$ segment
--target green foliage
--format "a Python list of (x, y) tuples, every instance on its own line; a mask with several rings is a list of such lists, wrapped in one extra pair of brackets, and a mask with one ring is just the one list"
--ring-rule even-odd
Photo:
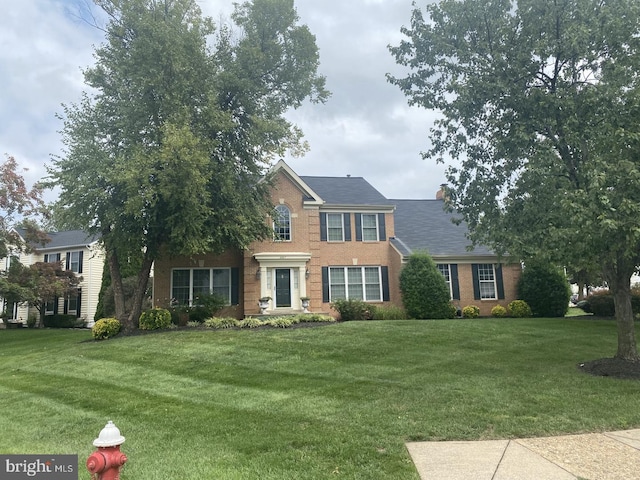
[(615, 315), (615, 309), (613, 296), (609, 290), (601, 290), (603, 291), (598, 291), (591, 294), (586, 297), (585, 302), (581, 307), (586, 313), (592, 313), (597, 316), (610, 317)]
[(468, 305), (470, 306), (465, 306), (462, 310), (462, 316), (465, 318), (477, 318), (480, 313), (480, 308), (474, 305)]
[(117, 319), (113, 318), (104, 318), (95, 322), (94, 326), (92, 328), (92, 335), (95, 340), (101, 340), (110, 338), (116, 335), (120, 332), (121, 328), (121, 323)]
[(248, 317), (238, 322), (238, 327), (241, 328), (256, 328), (264, 325), (264, 321), (263, 323), (260, 319), (253, 317)]
[(498, 306), (493, 307), (491, 311), (491, 316), (494, 317), (499, 318), (503, 318), (507, 316), (508, 312), (506, 308), (500, 305), (496, 305)]
[(28, 328), (33, 328), (36, 326), (37, 320), (37, 315), (34, 313), (29, 313), (29, 315), (27, 319), (27, 324)]
[(528, 304), (531, 308), (533, 315), (539, 317), (564, 317), (568, 310), (571, 293), (569, 284), (563, 272), (558, 268), (551, 265), (534, 262), (526, 264), (518, 284), (518, 296)]
[(234, 318), (228, 317), (212, 317), (204, 321), (204, 325), (209, 328), (216, 329), (223, 329), (232, 328), (238, 326), (238, 320)]
[[(129, 330), (142, 306), (149, 268), (162, 250), (170, 254), (191, 254), (243, 247), (272, 233), (264, 218), (272, 210), (268, 181), (261, 181), (271, 160), (284, 156), (287, 150), (303, 151), (302, 133), (284, 115), (307, 99), (322, 102), (328, 97), (323, 77), (317, 74), (319, 59), (314, 36), (301, 24), (291, 1), (254, 0), (236, 5), (232, 18), (237, 27), (226, 26), (215, 32), (212, 20), (203, 16), (197, 1), (181, 0), (166, 2), (100, 0), (97, 4), (107, 11), (106, 39), (95, 49), (96, 64), (84, 71), (85, 83), (95, 94), (83, 96), (79, 103), (65, 106), (62, 134), (64, 156), (54, 159), (48, 184), (61, 189), (56, 209), (62, 220), (72, 222), (92, 233), (100, 233), (113, 269), (144, 252), (139, 273), (134, 305), (125, 326)], [(123, 276), (113, 274), (113, 283)]]
[(407, 314), (403, 308), (395, 305), (385, 305), (383, 306), (377, 306), (374, 315), (374, 320), (402, 320), (408, 318)]
[(315, 313), (309, 314), (302, 314), (298, 315), (301, 322), (336, 322), (336, 319), (328, 315), (319, 314)]
[(189, 321), (202, 322), (212, 317), (225, 306), (226, 302), (222, 297), (214, 294), (204, 294), (194, 298), (194, 305), (189, 307), (177, 307), (178, 312), (188, 313), (189, 317)]
[[(640, 4), (637, 0), (549, 2), (478, 1), (462, 0), (430, 3), (423, 8), (415, 4), (410, 26), (401, 29), (406, 38), (390, 50), (398, 63), (409, 70), (405, 77), (387, 77), (406, 94), (411, 104), (439, 112), (425, 158), (452, 161), (446, 176), (450, 189), (448, 206), (455, 209), (468, 225), (471, 239), (496, 251), (525, 259), (537, 258), (558, 265), (571, 265), (573, 269), (600, 267), (602, 277), (624, 297), (635, 268), (640, 264), (640, 229), (636, 228), (640, 217), (640, 164), (638, 160), (640, 121), (637, 108), (640, 92), (637, 74), (640, 56)], [(640, 361), (634, 340), (633, 318), (625, 312), (626, 318), (618, 318), (618, 358)], [(537, 305), (530, 304), (536, 315), (545, 314)], [(561, 314), (560, 305), (553, 307), (553, 315)]]
[(405, 310), (409, 317), (419, 319), (437, 319), (452, 318), (456, 315), (450, 300), (450, 293), (444, 278), (429, 255), (425, 253), (417, 253), (410, 256), (408, 261), (404, 266), (400, 274), (400, 289)]
[(286, 316), (288, 317), (278, 317), (272, 318), (265, 322), (268, 325), (279, 328), (287, 328), (292, 326), (295, 322), (294, 318)]
[(44, 318), (44, 326), (48, 328), (72, 328), (76, 327), (78, 319), (75, 315), (59, 314), (52, 315), (46, 315)]
[(510, 302), (508, 306), (508, 310), (511, 316), (517, 318), (527, 318), (533, 316), (532, 311), (529, 305), (523, 300), (515, 300)]
[(361, 300), (349, 299), (342, 299), (334, 301), (330, 306), (339, 313), (341, 321), (368, 320), (373, 319), (376, 311), (376, 306), (365, 302)]
[[(134, 297), (138, 280), (136, 276), (130, 276), (122, 279), (122, 285), (125, 307), (125, 312), (130, 313), (133, 308)], [(116, 313), (113, 285), (107, 285), (102, 291), (102, 296), (100, 300), (103, 316), (114, 316)], [(147, 309), (152, 308), (150, 297), (151, 297), (150, 292), (145, 292), (142, 305), (142, 308)], [(96, 315), (98, 315), (99, 311), (96, 311)]]
[(140, 317), (139, 322), (139, 328), (142, 330), (168, 329), (171, 323), (171, 314), (167, 309), (155, 307), (151, 309), (144, 311)]

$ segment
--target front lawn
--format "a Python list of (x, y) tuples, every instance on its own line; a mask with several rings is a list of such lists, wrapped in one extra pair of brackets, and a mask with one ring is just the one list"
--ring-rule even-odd
[(493, 439), (640, 428), (640, 382), (590, 376), (578, 371), (577, 363), (615, 354), (617, 325), (612, 321), (560, 319), (483, 319), (479, 320), (350, 322), (312, 328), (220, 331), (174, 331), (92, 342), (89, 332), (21, 329), (0, 331), (0, 410), (0, 453), (78, 453), (81, 479), (89, 479), (84, 463), (93, 449), (92, 442), (108, 420), (113, 420), (127, 440), (121, 448), (130, 459), (123, 470), (122, 480), (285, 479), (418, 479), (404, 445), (405, 441)]

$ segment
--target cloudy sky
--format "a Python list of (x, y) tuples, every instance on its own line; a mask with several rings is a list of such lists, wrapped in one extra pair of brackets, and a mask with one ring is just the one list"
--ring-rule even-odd
[[(301, 23), (307, 24), (316, 38), (320, 51), (320, 72), (327, 77), (327, 87), (333, 94), (325, 105), (308, 104), (288, 114), (289, 118), (302, 128), (311, 148), (303, 158), (285, 158), (299, 175), (363, 176), (387, 198), (432, 198), (444, 180), (445, 167), (421, 158), (420, 152), (428, 148), (427, 135), (435, 113), (410, 107), (399, 89), (386, 81), (385, 73), (403, 74), (387, 50), (387, 44), (397, 45), (401, 39), (400, 28), (409, 24), (412, 0), (295, 0)], [(27, 179), (33, 181), (45, 175), (44, 164), (61, 152), (60, 134), (61, 122), (55, 115), (63, 113), (61, 105), (77, 102), (84, 89), (82, 70), (93, 63), (92, 50), (104, 40), (102, 32), (79, 19), (86, 11), (85, 0), (0, 0), (3, 13), (0, 17), (0, 153), (15, 156), (21, 166), (29, 168)], [(229, 15), (232, 10), (232, 0), (198, 0), (203, 12), (216, 20)]]

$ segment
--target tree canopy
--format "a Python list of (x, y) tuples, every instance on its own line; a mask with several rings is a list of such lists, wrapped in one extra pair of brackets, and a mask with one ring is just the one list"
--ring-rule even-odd
[(407, 95), (410, 103), (438, 111), (440, 116), (430, 134), (431, 145), (422, 155), (441, 161), (453, 161), (448, 170), (451, 205), (457, 209), (468, 223), (472, 240), (524, 259), (537, 257), (576, 268), (598, 265), (615, 298), (618, 324), (618, 358), (639, 361), (635, 340), (629, 290), (630, 278), (640, 262), (640, 114), (639, 89), (640, 43), (640, 4), (633, 0), (444, 0), (436, 4), (414, 8), (410, 26), (401, 30), (408, 38), (390, 49), (397, 62), (411, 70), (405, 78), (388, 76)]
[[(232, 18), (236, 26), (222, 25), (216, 30), (194, 0), (95, 0), (107, 14), (106, 42), (95, 50), (96, 64), (85, 71), (85, 82), (92, 90), (77, 104), (65, 106), (62, 136), (67, 151), (53, 162), (49, 181), (61, 189), (57, 210), (63, 222), (102, 235), (116, 298), (116, 314), (130, 331), (136, 324), (152, 261), (162, 254), (192, 254), (243, 246), (270, 233), (265, 218), (272, 210), (267, 193), (268, 182), (260, 182), (272, 160), (288, 150), (303, 150), (302, 133), (282, 116), (288, 109), (300, 106), (303, 100), (325, 101), (324, 78), (317, 73), (319, 58), (314, 36), (299, 20), (291, 0), (254, 0), (237, 5)], [(133, 256), (143, 256), (133, 310), (125, 319), (120, 263)]]

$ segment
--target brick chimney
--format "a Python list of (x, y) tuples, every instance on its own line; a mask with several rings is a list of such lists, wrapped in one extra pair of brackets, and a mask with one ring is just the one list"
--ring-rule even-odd
[(436, 200), (444, 200), (446, 196), (446, 191), (447, 185), (448, 184), (444, 183), (440, 185), (440, 189), (437, 191), (436, 196)]

